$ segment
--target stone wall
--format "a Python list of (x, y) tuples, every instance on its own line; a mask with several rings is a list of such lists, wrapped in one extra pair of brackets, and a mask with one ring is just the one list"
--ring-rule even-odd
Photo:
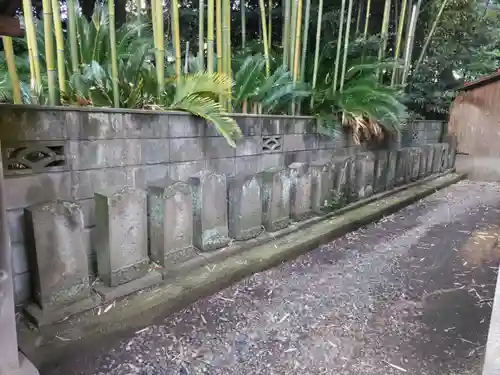
[[(156, 282), (183, 262), (199, 257), (200, 251), (212, 251), (236, 240), (244, 241), (262, 232), (285, 228), (291, 222), (322, 213), (333, 192), (346, 201), (353, 201), (444, 169), (453, 162), (447, 162), (447, 144), (436, 144), (390, 152), (386, 151), (364, 152), (359, 148), (347, 146), (344, 139), (333, 139), (316, 133), (314, 118), (305, 117), (234, 115), (245, 136), (235, 150), (204, 121), (181, 112), (123, 111), (3, 106), (0, 110), (0, 137), (4, 167), (9, 226), (12, 245), (17, 303), (36, 302), (37, 308), (29, 307), (30, 314), (40, 319), (41, 311), (79, 302), (76, 311), (91, 307), (98, 303), (88, 295), (110, 299)], [(90, 293), (90, 282), (97, 274), (100, 281), (92, 288), (99, 293)]]
[(406, 125), (402, 133), (402, 139), (401, 141), (402, 147), (412, 147), (441, 142), (444, 134), (445, 123), (441, 121), (431, 120), (419, 120), (417, 121), (412, 121)]

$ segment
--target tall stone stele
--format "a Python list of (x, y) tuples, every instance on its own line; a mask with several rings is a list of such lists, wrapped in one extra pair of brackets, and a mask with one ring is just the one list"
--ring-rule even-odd
[(290, 212), (292, 219), (298, 221), (306, 219), (311, 214), (311, 203), (312, 181), (309, 165), (304, 163), (292, 163), (289, 167), (291, 180), (290, 203)]
[(260, 174), (255, 175), (242, 175), (230, 177), (228, 181), (228, 196), (229, 228), (229, 236), (238, 241), (245, 241), (257, 237), (262, 231), (262, 211), (261, 184), (262, 178)]
[(176, 265), (194, 257), (197, 255), (193, 245), (193, 210), (191, 190), (188, 183), (181, 181), (175, 181), (166, 179), (151, 184), (148, 189), (148, 222), (149, 244), (150, 252), (152, 260), (163, 266), (166, 270), (170, 270), (174, 269)]
[(335, 181), (335, 169), (331, 162), (322, 162), (320, 161), (311, 163), (310, 168), (312, 181), (311, 198), (311, 208), (314, 213), (321, 215), (328, 206), (333, 194), (333, 192)]
[(290, 222), (290, 199), (291, 181), (290, 174), (288, 169), (272, 168), (262, 172), (262, 222), (265, 229), (271, 232), (280, 230), (286, 228)]
[(147, 200), (145, 191), (130, 186), (126, 186), (121, 188), (95, 193), (95, 245), (97, 256), (98, 275), (105, 285), (97, 285), (93, 288), (106, 300), (115, 299), (161, 282), (162, 277), (161, 273), (150, 269), (150, 261), (148, 255), (147, 228)]
[(92, 308), (97, 304), (90, 296), (88, 257), (84, 244), (83, 227), (83, 214), (79, 205), (70, 201), (58, 200), (35, 205), (25, 208), (26, 238), (30, 262), (34, 266), (33, 283), (35, 304), (28, 305), (26, 311), (34, 320), (36, 324), (41, 325), (56, 321), (66, 316)]
[(227, 203), (227, 181), (225, 176), (211, 171), (204, 170), (188, 179), (191, 188), (193, 200), (193, 232), (194, 236), (193, 241), (195, 246), (202, 251), (212, 251), (228, 245), (230, 240), (228, 236)]

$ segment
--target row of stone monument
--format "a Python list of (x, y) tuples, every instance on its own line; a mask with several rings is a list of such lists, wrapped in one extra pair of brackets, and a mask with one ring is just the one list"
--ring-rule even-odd
[[(56, 311), (61, 309), (61, 316), (90, 308), (100, 304), (100, 298), (111, 299), (159, 282), (171, 270), (181, 263), (196, 256), (198, 252), (212, 251), (227, 246), (232, 241), (245, 241), (259, 236), (263, 231), (274, 232), (285, 228), (293, 221), (301, 221), (311, 216), (326, 213), (334, 200), (340, 197), (346, 202), (352, 202), (386, 190), (445, 170), (454, 164), (454, 156), (446, 143), (389, 151), (365, 152), (311, 164), (294, 163), (286, 168), (278, 168), (247, 176), (227, 176), (209, 171), (203, 171), (185, 181), (161, 181), (151, 184), (146, 191), (128, 186), (95, 193), (95, 226), (92, 247), (96, 250), (99, 282), (92, 286), (83, 234), (83, 213), (77, 202), (53, 201), (25, 208), (27, 247), (36, 264), (33, 283), (35, 303), (28, 306), (27, 312), (40, 324)], [(117, 293), (112, 291), (129, 284), (133, 286)], [(98, 292), (99, 298), (90, 289)]]

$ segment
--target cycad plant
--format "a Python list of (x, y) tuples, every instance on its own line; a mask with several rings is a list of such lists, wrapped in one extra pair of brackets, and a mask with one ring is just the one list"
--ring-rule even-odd
[(235, 82), (233, 92), (233, 106), (237, 111), (270, 114), (282, 114), (287, 112), (289, 104), (295, 100), (306, 98), (310, 96), (311, 92), (308, 88), (307, 84), (294, 81), (292, 74), (279, 63), (268, 78), (266, 70), (266, 59), (261, 55), (247, 56), (236, 71), (234, 77)]
[(343, 127), (350, 128), (354, 143), (358, 144), (365, 140), (373, 139), (380, 141), (386, 134), (399, 132), (407, 116), (407, 111), (400, 99), (401, 92), (395, 88), (389, 87), (379, 82), (377, 71), (392, 67), (392, 62), (387, 63), (376, 63), (351, 65), (346, 71), (345, 80), (341, 91), (333, 89), (333, 84), (325, 81), (315, 94), (315, 103), (314, 110), (318, 117), (321, 126), (331, 132), (335, 132)]

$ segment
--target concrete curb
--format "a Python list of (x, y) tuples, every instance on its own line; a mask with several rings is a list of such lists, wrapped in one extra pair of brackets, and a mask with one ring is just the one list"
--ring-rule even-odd
[(75, 351), (79, 348), (91, 347), (98, 340), (101, 350), (119, 337), (123, 337), (193, 303), (200, 298), (214, 293), (249, 275), (272, 267), (284, 261), (293, 259), (335, 238), (394, 212), (464, 178), (464, 174), (449, 173), (432, 178), (420, 181), (378, 196), (367, 199), (365, 204), (357, 202), (354, 208), (322, 218), (316, 218), (313, 223), (295, 227), (292, 231), (274, 240), (237, 252), (233, 249), (188, 270), (174, 279), (168, 280), (167, 284), (156, 287), (118, 301), (106, 313), (98, 314), (95, 309), (52, 326), (43, 327), (40, 331), (30, 330), (25, 324), (20, 324), (18, 331), (21, 350), (39, 367), (51, 363), (67, 353), (66, 350)]

